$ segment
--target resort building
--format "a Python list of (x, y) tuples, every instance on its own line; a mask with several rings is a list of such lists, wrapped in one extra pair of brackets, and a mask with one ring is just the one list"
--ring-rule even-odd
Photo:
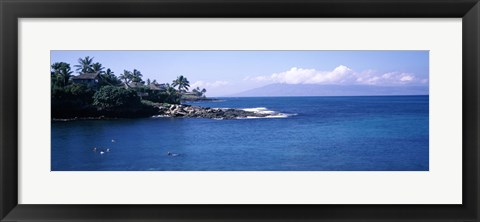
[(140, 82), (129, 82), (127, 87), (126, 85), (126, 88), (139, 88), (144, 86), (144, 83)]
[(186, 96), (190, 96), (194, 97), (198, 96), (198, 94), (194, 92), (183, 92), (182, 95)]
[(149, 85), (147, 86), (152, 90), (166, 91), (167, 89), (167, 84), (152, 83)]
[(77, 76), (73, 76), (72, 79), (73, 82), (79, 84), (85, 84), (92, 87), (93, 86), (97, 86), (100, 79), (98, 71), (97, 73), (81, 73)]

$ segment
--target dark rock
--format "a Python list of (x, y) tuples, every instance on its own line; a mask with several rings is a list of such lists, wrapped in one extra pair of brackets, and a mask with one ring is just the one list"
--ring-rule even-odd
[(202, 107), (186, 105), (172, 105), (169, 107), (162, 106), (158, 107), (158, 115), (170, 117), (200, 118), (223, 119), (233, 119), (251, 117), (264, 117), (269, 115), (266, 114), (251, 112), (238, 109), (226, 108), (224, 109), (218, 108)]

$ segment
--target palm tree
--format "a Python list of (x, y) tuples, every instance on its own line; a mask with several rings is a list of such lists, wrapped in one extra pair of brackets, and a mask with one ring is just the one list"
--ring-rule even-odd
[(177, 90), (169, 84), (167, 82), (166, 87), (166, 91), (168, 95), (173, 95), (177, 94)]
[(114, 73), (109, 67), (104, 74), (106, 75), (104, 76), (112, 77), (116, 77), (114, 74)]
[(143, 76), (139, 70), (134, 69), (132, 75), (132, 81), (138, 83), (138, 82), (142, 82), (142, 78), (141, 77)]
[(199, 87), (197, 87), (193, 89), (192, 92), (195, 93), (196, 96), (201, 96), (201, 91)]
[(52, 71), (51, 70), (52, 78), (53, 78), (63, 86), (69, 85), (68, 84), (70, 79), (73, 72), (71, 71), (70, 64), (63, 62), (58, 62), (60, 63), (55, 63), (51, 65)]
[(66, 65), (68, 66), (62, 67), (62, 68), (60, 73), (62, 77), (64, 86), (68, 85), (69, 81), (71, 77), (71, 75), (73, 72), (73, 70), (72, 72), (69, 64)]
[(100, 76), (103, 82), (109, 85), (117, 85), (121, 83), (121, 81), (115, 76), (113, 71), (112, 70), (108, 68), (107, 70), (102, 73), (104, 74), (100, 74)]
[(97, 63), (92, 64), (91, 69), (92, 67), (92, 72), (95, 72), (101, 74), (105, 73), (106, 72), (102, 70), (106, 68), (101, 65), (103, 64), (101, 64), (97, 62)]
[(57, 62), (51, 65), (51, 75), (59, 74), (58, 73), (59, 71), (62, 66), (63, 66), (64, 62)]
[(60, 78), (60, 70), (63, 65), (63, 62), (57, 62), (51, 65), (51, 76), (52, 86), (56, 84), (57, 83), (61, 83), (59, 82)]
[(187, 91), (190, 86), (188, 81), (187, 78), (182, 75), (179, 75), (176, 80), (173, 81), (172, 86), (174, 87), (178, 87), (178, 90), (181, 91)]
[(84, 59), (80, 58), (78, 59), (78, 63), (80, 64), (73, 66), (76, 67), (76, 71), (80, 73), (89, 73), (93, 72), (92, 64), (93, 60), (93, 56), (91, 59), (89, 56), (86, 56)]
[(127, 88), (131, 87), (129, 85), (129, 84), (131, 81), (133, 77), (133, 76), (132, 72), (128, 71), (129, 70), (124, 70), (124, 73), (120, 75), (120, 80), (123, 80), (126, 87)]
[(204, 95), (207, 91), (205, 88), (201, 89), (198, 87), (197, 87), (191, 91), (197, 95), (197, 96), (201, 97), (202, 96), (206, 96)]
[(177, 90), (169, 84), (167, 82), (166, 87), (166, 92), (167, 96), (166, 101), (168, 103), (177, 103), (179, 102), (179, 98)]

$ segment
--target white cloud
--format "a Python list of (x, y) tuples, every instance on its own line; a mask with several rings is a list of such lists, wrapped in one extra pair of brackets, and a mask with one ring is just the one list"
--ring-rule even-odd
[(294, 67), (287, 71), (263, 76), (247, 77), (243, 80), (248, 81), (294, 84), (350, 84), (373, 85), (392, 85), (415, 84), (423, 84), (428, 83), (428, 79), (419, 79), (412, 73), (396, 72), (382, 73), (378, 73), (372, 70), (369, 70), (361, 72), (357, 72), (344, 65), (341, 65), (330, 71), (322, 71), (314, 69), (306, 69)]
[(227, 85), (230, 83), (227, 81), (218, 81), (210, 82), (199, 80), (201, 81), (197, 81), (190, 85), (192, 89), (197, 87), (202, 88), (215, 88)]

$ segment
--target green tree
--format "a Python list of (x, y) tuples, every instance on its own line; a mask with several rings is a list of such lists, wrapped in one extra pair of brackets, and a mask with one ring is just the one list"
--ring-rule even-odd
[(182, 92), (183, 91), (187, 91), (190, 86), (188, 81), (187, 78), (182, 75), (179, 75), (176, 80), (173, 81), (172, 86), (174, 87), (178, 87), (178, 91)]
[(63, 86), (69, 85), (68, 84), (73, 72), (71, 71), (70, 64), (63, 62), (58, 62), (51, 65), (51, 70), (52, 86), (60, 86), (65, 87)]
[(201, 96), (201, 91), (199, 87), (197, 87), (193, 89), (192, 92), (195, 93), (196, 96)]
[(63, 65), (68, 63), (61, 62), (57, 62), (51, 65), (51, 75), (57, 74), (61, 68), (63, 66), (65, 66)]
[(138, 83), (142, 83), (143, 81), (141, 77), (143, 77), (143, 76), (139, 70), (134, 69), (132, 73), (132, 82)]
[(108, 68), (105, 73), (107, 76), (115, 76), (114, 72), (109, 68)]
[(191, 91), (196, 94), (196, 96), (202, 97), (202, 96), (204, 97), (206, 92), (207, 92), (205, 88), (201, 89), (198, 87), (197, 87)]
[(89, 73), (93, 72), (93, 57), (91, 58), (88, 56), (84, 57), (86, 58), (79, 58), (78, 60), (78, 64), (73, 67), (76, 67), (76, 71), (80, 73)]
[(92, 105), (92, 97), (94, 93), (91, 87), (84, 84), (76, 84), (74, 83), (64, 87), (56, 87), (52, 88), (51, 97), (51, 113), (52, 117), (60, 118), (83, 117), (83, 116), (88, 117), (96, 115), (96, 111)]
[(121, 87), (109, 86), (104, 86), (93, 95), (93, 104), (98, 110), (103, 111), (122, 111), (127, 110), (134, 109), (141, 106), (141, 100), (135, 91), (127, 89)]
[(128, 71), (129, 70), (124, 70), (124, 73), (120, 75), (120, 81), (121, 79), (124, 83), (127, 89), (128, 88), (130, 87), (129, 84), (132, 80), (133, 76), (132, 72)]
[(72, 98), (76, 98), (81, 100), (82, 101), (86, 104), (91, 103), (92, 97), (94, 92), (91, 88), (84, 84), (72, 84), (65, 87), (65, 92), (71, 95)]
[(106, 71), (102, 71), (106, 68), (102, 66), (102, 64), (97, 62), (97, 63), (92, 64), (91, 69), (92, 67), (92, 72), (95, 72), (100, 74), (104, 74), (105, 72)]
[(116, 86), (122, 83), (122, 81), (120, 81), (111, 69), (107, 69), (103, 74), (100, 74), (101, 80), (102, 80), (101, 84), (102, 86), (107, 85), (114, 85)]
[(62, 82), (60, 78), (59, 72), (60, 72), (61, 63), (58, 62), (51, 65), (51, 84), (52, 90), (55, 87), (60, 87)]
[(168, 84), (167, 83), (165, 94), (166, 92), (166, 96), (165, 101), (166, 103), (179, 104), (180, 102), (180, 95), (176, 89)]

